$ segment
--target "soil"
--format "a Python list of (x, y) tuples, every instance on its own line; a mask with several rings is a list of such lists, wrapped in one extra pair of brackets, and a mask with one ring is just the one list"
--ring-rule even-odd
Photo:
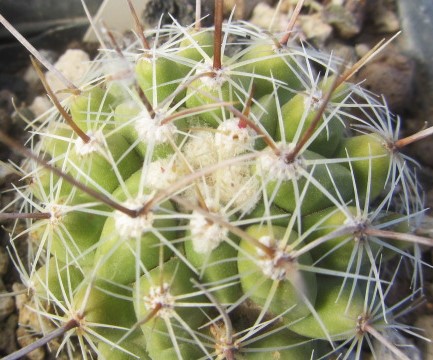
[[(384, 37), (388, 38), (400, 29), (396, 0), (354, 0), (340, 1), (324, 0), (322, 1), (306, 1), (308, 6), (302, 13), (302, 22), (298, 22), (298, 28), (303, 34), (306, 41), (325, 50), (336, 49), (338, 53), (352, 60), (357, 59)], [(419, 94), (426, 85), (423, 77), (418, 75), (416, 60), (404, 53), (397, 39), (377, 57), (363, 68), (353, 81), (360, 81), (366, 78), (365, 87), (376, 93), (384, 95), (392, 111), (402, 118), (402, 136), (409, 135), (422, 129), (425, 125), (426, 114), (430, 115), (419, 99)], [(37, 81), (30, 81), (26, 76), (29, 65), (28, 57), (21, 52), (14, 52), (18, 45), (10, 39), (2, 39), (0, 45), (0, 58), (7, 59), (10, 66), (3, 66), (0, 71), (0, 128), (20, 143), (24, 143), (28, 134), (24, 131), (26, 124), (22, 117), (32, 118), (28, 108), (36, 96), (43, 92)], [(80, 41), (84, 29), (70, 31), (50, 29), (49, 33), (37, 34), (37, 48), (44, 51), (52, 63), (68, 48), (81, 48), (94, 55), (96, 46), (84, 44)], [(17, 305), (12, 297), (0, 297), (0, 357), (14, 352), (19, 346), (16, 336), (17, 322)], [(407, 153), (415, 158), (420, 165), (417, 171), (426, 195), (426, 206), (432, 209), (433, 201), (433, 142), (428, 139), (416, 143), (407, 148)], [(20, 279), (7, 255), (9, 237), (5, 231), (0, 232), (0, 292), (14, 292)], [(425, 268), (425, 302), (402, 319), (411, 324), (433, 314), (433, 270)], [(19, 178), (11, 166), (0, 169), (0, 209), (13, 202), (13, 185), (20, 186)], [(260, 24), (259, 12), (266, 19), (265, 11), (271, 11), (272, 1), (262, 2), (245, 0), (236, 2), (239, 8), (236, 12), (236, 17), (252, 17), (252, 21)], [(0, 160), (16, 164), (20, 164), (20, 157), (10, 149), (0, 144)], [(15, 240), (24, 260), (27, 247), (26, 240), (24, 238)], [(431, 249), (424, 249), (423, 258), (427, 263), (432, 263), (433, 253)], [(402, 271), (398, 280), (403, 284), (409, 284), (410, 280)], [(280, 10), (288, 11), (293, 1), (284, 0)], [(11, 228), (13, 222), (0, 218), (0, 223), (6, 229)], [(49, 357), (42, 349), (38, 354), (34, 353), (32, 359)], [(170, 1), (171, 9), (179, 9), (179, 2)], [(333, 3), (343, 3), (345, 6), (332, 8)], [(160, 17), (155, 6), (154, 19)], [(431, 226), (426, 225), (426, 230), (431, 235)], [(399, 298), (406, 294), (396, 294), (392, 297)], [(286, 15), (281, 11), (282, 21)], [(228, 1), (229, 10), (233, 2)]]

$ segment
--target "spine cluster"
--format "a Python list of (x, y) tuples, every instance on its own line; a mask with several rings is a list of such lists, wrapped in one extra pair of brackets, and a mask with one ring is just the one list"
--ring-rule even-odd
[[(32, 242), (30, 269), (22, 274), (40, 318), (67, 333), (59, 349), (72, 355), (78, 350), (83, 358), (116, 359), (318, 359), (333, 355), (361, 359), (364, 352), (379, 342), (399, 359), (409, 358), (388, 336), (389, 329), (402, 328), (394, 316), (403, 305), (388, 302), (388, 294), (395, 284), (390, 276), (392, 260), (400, 257), (413, 271), (413, 288), (417, 291), (421, 266), (419, 244), (431, 245), (431, 240), (412, 234), (424, 211), (411, 160), (399, 152), (408, 141), (398, 139), (399, 120), (390, 113), (384, 101), (348, 80), (354, 70), (333, 57), (300, 45), (291, 37), (268, 34), (246, 23), (223, 22), (218, 18), (214, 28), (182, 27), (177, 24), (146, 32), (139, 31), (136, 42), (123, 48), (113, 43), (113, 50), (104, 48), (94, 61), (84, 82), (34, 124), (39, 141), (34, 138), (32, 151), (38, 157), (27, 159), (22, 168), (28, 184), (18, 191), (23, 200), (22, 213), (39, 214), (27, 220), (27, 233)], [(21, 233), (10, 235), (13, 246)]]

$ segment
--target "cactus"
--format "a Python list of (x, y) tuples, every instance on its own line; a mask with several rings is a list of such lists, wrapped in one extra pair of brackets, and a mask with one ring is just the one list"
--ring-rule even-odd
[[(25, 219), (32, 246), (29, 270), (16, 257), (15, 246), (21, 233), (11, 233), (11, 253), (33, 298), (35, 312), (57, 330), (42, 339), (46, 342), (56, 336), (65, 336), (59, 351), (84, 358), (117, 359), (316, 359), (334, 356), (361, 358), (364, 343), (374, 352), (374, 338), (384, 344), (399, 359), (409, 358), (387, 336), (386, 329), (399, 328), (394, 313), (403, 304), (388, 304), (386, 296), (395, 282), (382, 274), (392, 258), (400, 257), (414, 269), (413, 283), (416, 295), (420, 279), (418, 271), (424, 264), (419, 256), (419, 245), (432, 246), (432, 240), (413, 233), (423, 214), (423, 203), (411, 162), (400, 150), (408, 143), (431, 133), (429, 129), (407, 139), (398, 139), (399, 120), (392, 115), (384, 102), (348, 81), (361, 63), (350, 68), (332, 57), (297, 44), (291, 28), (280, 39), (246, 23), (222, 22), (222, 1), (216, 0), (215, 28), (201, 28), (199, 18), (194, 26), (184, 28), (174, 21), (173, 25), (143, 32), (138, 25), (137, 41), (126, 50), (104, 50), (84, 81), (72, 89), (72, 95), (60, 103), (44, 80), (55, 107), (42, 119), (34, 121), (40, 139), (33, 138), (31, 151), (22, 149), (3, 134), (0, 139), (28, 157), (20, 168), (28, 183), (17, 192), (22, 201), (20, 217)], [(234, 55), (230, 49), (241, 44), (243, 49)]]

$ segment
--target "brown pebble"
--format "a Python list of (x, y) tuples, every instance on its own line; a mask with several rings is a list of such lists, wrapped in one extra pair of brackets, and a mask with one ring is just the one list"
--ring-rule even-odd
[(4, 275), (7, 273), (9, 265), (9, 256), (6, 250), (2, 247), (0, 247), (0, 276)]
[(11, 354), (17, 350), (17, 345), (15, 341), (15, 331), (17, 327), (18, 321), (18, 315), (14, 314), (9, 316), (6, 322), (2, 322), (0, 326), (0, 351), (6, 354)]
[(365, 14), (366, 0), (346, 0), (342, 5), (337, 5), (332, 3), (325, 8), (324, 15), (328, 22), (334, 27), (341, 38), (345, 39), (349, 39), (355, 36), (361, 32)]
[(5, 319), (15, 311), (15, 302), (13, 297), (11, 296), (4, 296), (5, 294), (6, 293), (2, 292), (0, 298), (0, 321), (2, 321)]
[(384, 95), (387, 103), (391, 111), (398, 114), (402, 112), (411, 105), (412, 101), (413, 87), (415, 71), (415, 65), (414, 61), (394, 48), (389, 47), (385, 52), (369, 63), (368, 63), (359, 71), (355, 77), (355, 82), (359, 82), (363, 81), (363, 87), (379, 95)]

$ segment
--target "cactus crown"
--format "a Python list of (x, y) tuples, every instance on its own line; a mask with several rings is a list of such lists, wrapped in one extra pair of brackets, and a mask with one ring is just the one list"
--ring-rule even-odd
[[(74, 356), (76, 340), (83, 358), (120, 359), (308, 359), (339, 355), (360, 357), (364, 345), (372, 347), (376, 338), (400, 359), (408, 358), (387, 336), (386, 328), (398, 327), (393, 311), (398, 305), (386, 302), (391, 287), (383, 273), (392, 258), (401, 257), (416, 270), (424, 265), (419, 256), (419, 244), (432, 245), (432, 240), (412, 234), (424, 207), (409, 159), (399, 151), (408, 141), (398, 139), (399, 123), (381, 100), (348, 80), (360, 64), (347, 69), (338, 59), (298, 44), (290, 26), (286, 34), (271, 35), (247, 23), (222, 22), (221, 1), (216, 0), (216, 27), (182, 27), (174, 20), (172, 25), (144, 32), (138, 26), (137, 40), (124, 49), (113, 42), (113, 50), (104, 47), (83, 81), (61, 102), (45, 82), (55, 107), (31, 124), (34, 130), (31, 152), (20, 168), (28, 184), (19, 190), (22, 217), (27, 217), (26, 231), (11, 233), (11, 252), (31, 293), (31, 301), (44, 333), (55, 327), (48, 340), (66, 334), (58, 349)], [(31, 237), (30, 268), (16, 257), (15, 244), (24, 233)], [(17, 147), (1, 134), (1, 140)], [(420, 279), (414, 276), (414, 289)]]

